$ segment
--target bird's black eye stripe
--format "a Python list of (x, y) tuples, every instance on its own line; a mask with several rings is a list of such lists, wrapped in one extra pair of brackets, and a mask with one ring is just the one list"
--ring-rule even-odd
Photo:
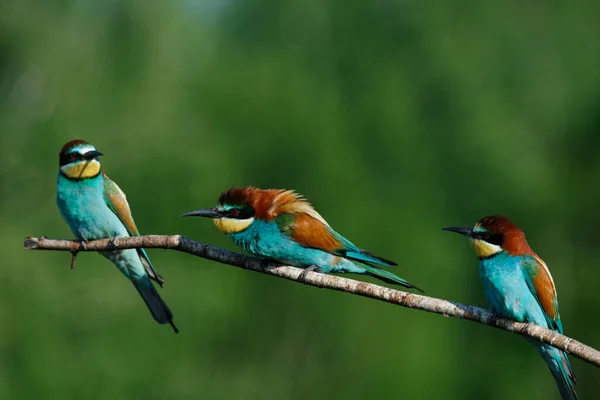
[(83, 157), (78, 153), (68, 153), (66, 154), (61, 154), (59, 161), (60, 166), (63, 166), (80, 159)]
[(254, 217), (255, 213), (253, 208), (251, 207), (246, 207), (242, 208), (233, 208), (229, 210), (228, 209), (227, 216), (228, 218), (241, 219), (248, 219)]
[(503, 235), (499, 234), (492, 234), (487, 241), (492, 244), (499, 246), (501, 246), (503, 243)]
[(479, 232), (474, 235), (476, 239), (482, 240), (494, 245), (501, 246), (503, 242), (503, 235), (501, 234), (491, 234), (487, 232)]

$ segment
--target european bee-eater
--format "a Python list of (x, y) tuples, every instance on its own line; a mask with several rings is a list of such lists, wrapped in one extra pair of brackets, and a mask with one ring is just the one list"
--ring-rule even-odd
[[(138, 236), (138, 230), (134, 222), (125, 194), (102, 170), (98, 157), (102, 155), (93, 145), (81, 140), (74, 140), (65, 144), (59, 154), (59, 169), (57, 187), (57, 203), (61, 214), (77, 238), (85, 241), (104, 238)], [(173, 315), (158, 293), (151, 281), (152, 278), (162, 286), (164, 280), (154, 269), (144, 249), (129, 249), (125, 250), (99, 252), (105, 257), (112, 261), (118, 268), (133, 284), (140, 294), (155, 320), (161, 324), (169, 323), (177, 333), (178, 331), (173, 322)]]
[[(491, 310), (503, 318), (534, 324), (562, 333), (563, 329), (559, 314), (556, 289), (550, 272), (544, 261), (528, 246), (525, 235), (515, 223), (503, 216), (489, 216), (482, 219), (473, 227), (453, 227), (443, 228), (469, 237), (479, 259), (479, 272), (486, 298)], [(576, 379), (566, 354), (553, 347), (534, 340), (530, 340), (550, 369), (563, 399), (574, 400), (578, 398), (574, 387)]]
[(367, 274), (389, 283), (398, 284), (410, 288), (418, 288), (401, 278), (377, 266), (393, 267), (396, 263), (373, 255), (359, 248), (332, 229), (320, 214), (301, 196), (293, 191), (274, 189), (264, 190), (253, 187), (229, 189), (221, 194), (216, 208), (202, 209), (182, 215), (212, 218), (216, 226), (239, 246), (251, 253), (308, 270), (318, 270), (324, 273), (329, 272)]

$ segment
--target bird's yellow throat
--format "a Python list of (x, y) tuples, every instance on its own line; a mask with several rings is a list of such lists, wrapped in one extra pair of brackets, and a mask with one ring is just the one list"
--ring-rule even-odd
[(472, 243), (478, 258), (487, 258), (503, 250), (501, 247), (481, 240), (471, 240)]
[(98, 175), (101, 170), (101, 166), (98, 160), (94, 160), (88, 161), (81, 161), (61, 167), (61, 171), (62, 171), (64, 175), (71, 179), (77, 180), (94, 177)]
[(226, 234), (236, 233), (241, 232), (247, 229), (253, 222), (255, 218), (242, 219), (224, 218), (219, 219), (213, 219), (213, 221), (219, 230), (220, 230)]

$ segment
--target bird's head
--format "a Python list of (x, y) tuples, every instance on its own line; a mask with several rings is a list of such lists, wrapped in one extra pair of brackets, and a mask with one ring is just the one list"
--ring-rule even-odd
[(481, 219), (474, 227), (452, 227), (442, 228), (445, 230), (455, 232), (469, 237), (475, 249), (477, 256), (481, 259), (490, 258), (503, 251), (507, 251), (510, 255), (518, 255), (531, 254), (532, 252), (526, 240), (525, 235), (518, 226), (507, 218), (502, 216), (489, 216)]
[(241, 232), (250, 227), (255, 220), (271, 221), (278, 216), (284, 214), (305, 213), (327, 225), (325, 221), (302, 196), (292, 190), (278, 189), (262, 189), (249, 186), (244, 188), (238, 188), (234, 187), (222, 193), (215, 208), (203, 209), (184, 214), (181, 216), (199, 216), (213, 219), (216, 226), (226, 234)]
[(62, 175), (72, 180), (80, 180), (97, 176), (101, 171), (101, 164), (97, 158), (103, 154), (97, 150), (94, 146), (82, 140), (72, 140), (63, 146), (59, 154), (59, 168)]
[(192, 211), (181, 216), (197, 216), (211, 218), (219, 230), (227, 234), (237, 233), (246, 230), (255, 220), (256, 211), (254, 207), (255, 203), (255, 199), (246, 188), (231, 188), (220, 195), (216, 208), (209, 208)]

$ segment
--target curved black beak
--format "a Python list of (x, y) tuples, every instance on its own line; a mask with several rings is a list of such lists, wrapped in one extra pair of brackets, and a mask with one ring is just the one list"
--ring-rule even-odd
[(93, 151), (86, 152), (82, 157), (87, 160), (91, 160), (99, 156), (101, 156), (104, 154), (96, 150), (91, 150)]
[(471, 237), (473, 233), (473, 228), (469, 227), (444, 227), (446, 228), (442, 228), (442, 230), (454, 232), (469, 237)]
[(215, 219), (219, 219), (223, 218), (223, 215), (217, 210), (213, 208), (208, 208), (204, 209), (201, 209), (180, 215), (184, 217), (189, 216), (197, 216)]

